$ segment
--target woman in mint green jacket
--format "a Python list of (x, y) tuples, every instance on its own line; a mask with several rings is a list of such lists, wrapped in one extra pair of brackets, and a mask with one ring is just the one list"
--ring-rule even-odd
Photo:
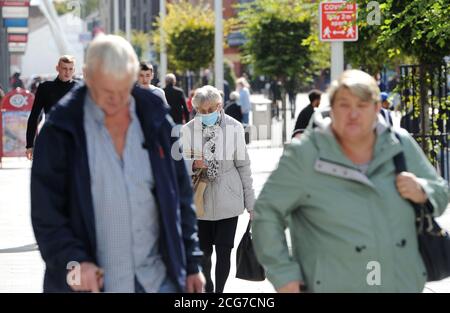
[[(324, 118), (316, 113), (307, 131), (287, 148), (276, 169), (266, 183), (255, 205), (255, 214), (253, 224), (253, 238), (257, 257), (267, 270), (267, 276), (278, 292), (297, 292), (304, 290), (311, 292), (422, 292), (428, 275), (418, 249), (414, 211), (408, 200), (418, 203), (424, 203), (429, 200), (433, 207), (435, 216), (441, 215), (448, 205), (448, 183), (440, 178), (412, 137), (405, 130), (397, 129), (401, 142), (380, 116), (380, 92), (374, 79), (366, 73), (356, 70), (345, 71), (338, 80), (332, 83), (329, 92), (331, 106), (330, 117)], [(408, 171), (396, 176), (392, 157), (403, 151)], [(289, 227), (292, 251), (288, 250), (284, 230)]]

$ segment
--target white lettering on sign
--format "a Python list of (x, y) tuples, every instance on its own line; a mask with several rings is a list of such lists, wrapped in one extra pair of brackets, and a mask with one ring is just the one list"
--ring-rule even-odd
[(354, 4), (348, 4), (344, 5), (342, 4), (324, 4), (324, 9), (328, 11), (348, 10), (353, 10), (354, 8)]

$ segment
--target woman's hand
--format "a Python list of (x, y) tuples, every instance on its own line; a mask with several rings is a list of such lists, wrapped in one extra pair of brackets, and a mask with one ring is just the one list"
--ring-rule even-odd
[(277, 289), (277, 292), (280, 293), (299, 293), (301, 292), (300, 287), (300, 285), (303, 283), (299, 281), (292, 281), (281, 287)]
[(193, 164), (193, 170), (195, 170), (201, 168), (207, 168), (207, 166), (204, 161), (203, 159), (201, 160), (195, 160)]
[(406, 172), (402, 172), (397, 176), (396, 181), (396, 186), (401, 196), (405, 199), (410, 200), (415, 203), (422, 204), (427, 201), (427, 196), (419, 183), (418, 178), (412, 173)]

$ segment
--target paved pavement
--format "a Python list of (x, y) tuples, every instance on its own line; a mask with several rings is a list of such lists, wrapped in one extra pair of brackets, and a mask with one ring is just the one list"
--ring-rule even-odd
[[(35, 242), (30, 219), (30, 201), (29, 188), (30, 162), (24, 159), (4, 159), (4, 168), (0, 170), (0, 249), (30, 244)], [(38, 252), (15, 254), (0, 254), (0, 293), (20, 292), (31, 293), (37, 293), (42, 292), (42, 284), (44, 265)], [(282, 153), (281, 140), (277, 143), (273, 140), (259, 142), (251, 142), (249, 152), (252, 164), (255, 191), (258, 195), (269, 175), (276, 167)], [(225, 292), (242, 293), (267, 293), (274, 292), (272, 285), (267, 280), (263, 282), (250, 282), (235, 278), (235, 249), (233, 249), (230, 275), (225, 288)], [(450, 292), (450, 278), (444, 281), (427, 284), (424, 292)], [(248, 214), (244, 213), (239, 219), (235, 242), (236, 248), (245, 230), (248, 222)], [(450, 210), (447, 210), (446, 214), (438, 220), (442, 226), (450, 230)], [(300, 103), (307, 104), (306, 95), (299, 95)], [(277, 123), (274, 128), (280, 135), (281, 123)], [(289, 130), (293, 125), (294, 121), (288, 121)], [(279, 148), (267, 148), (272, 145), (279, 145)], [(303, 106), (298, 105), (297, 114)], [(290, 138), (290, 130), (287, 137)]]
[[(31, 225), (30, 212), (29, 178), (30, 174), (30, 163), (24, 160), (10, 160), (4, 159), (4, 168), (0, 170), (0, 249), (26, 245), (35, 242)], [(0, 254), (0, 292), (41, 292), (43, 276), (44, 265), (40, 256), (39, 252), (28, 252), (30, 253), (10, 254)]]

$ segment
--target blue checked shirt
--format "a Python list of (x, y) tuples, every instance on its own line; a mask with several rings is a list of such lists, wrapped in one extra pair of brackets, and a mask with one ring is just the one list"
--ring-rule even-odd
[(91, 179), (91, 189), (93, 200), (97, 241), (97, 257), (100, 267), (104, 269), (104, 286), (105, 292), (135, 292), (135, 278), (147, 292), (157, 292), (166, 276), (166, 269), (159, 252), (159, 216), (155, 199), (151, 191), (154, 186), (154, 179), (148, 154), (143, 148), (144, 136), (138, 119), (135, 112), (135, 105), (134, 98), (130, 97), (130, 111), (131, 121), (126, 136), (126, 142), (122, 159), (117, 154), (111, 137), (104, 123), (104, 113), (93, 101), (88, 93), (85, 100), (84, 127), (86, 134), (88, 157)]

